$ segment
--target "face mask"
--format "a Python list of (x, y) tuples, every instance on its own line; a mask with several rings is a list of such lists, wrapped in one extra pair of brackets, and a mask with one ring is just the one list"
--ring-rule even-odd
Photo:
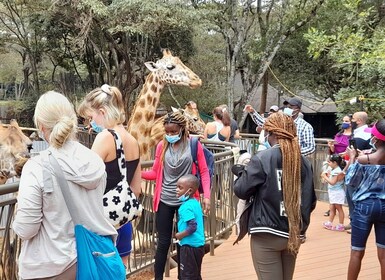
[(96, 133), (101, 133), (99, 132), (103, 131), (104, 128), (101, 126), (97, 125), (95, 121), (92, 120), (90, 123), (90, 124), (92, 128)]
[(185, 194), (181, 195), (178, 199), (180, 202), (184, 202), (188, 200), (190, 197), (190, 195), (186, 194), (191, 190), (189, 189), (188, 189)]
[(292, 117), (293, 115), (294, 110), (290, 108), (285, 108), (283, 111), (284, 114), (288, 116)]
[(270, 135), (267, 135), (264, 139), (264, 143), (263, 143), (266, 148), (267, 149), (271, 148), (271, 146), (269, 142), (268, 141), (268, 136)]
[(341, 127), (342, 129), (346, 129), (350, 127), (350, 124), (348, 123), (342, 123)]
[(373, 138), (375, 137), (373, 137), (371, 138), (369, 143), (372, 148), (372, 149), (376, 150), (375, 142), (374, 144), (373, 142)]
[(167, 141), (171, 144), (173, 144), (177, 142), (181, 139), (181, 135), (180, 134), (182, 133), (177, 134), (179, 135), (167, 135), (167, 133), (165, 137)]
[(357, 128), (357, 123), (355, 122), (351, 122), (351, 127), (353, 130)]

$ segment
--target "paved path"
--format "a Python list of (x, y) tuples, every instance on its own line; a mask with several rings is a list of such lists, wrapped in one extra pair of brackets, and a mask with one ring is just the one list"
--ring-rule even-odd
[[(326, 218), (322, 215), (328, 208), (328, 204), (323, 202), (318, 202), (316, 208), (312, 214), (312, 218), (311, 223), (307, 232), (307, 241), (301, 246), (297, 261), (294, 280), (337, 280), (346, 279), (348, 265), (350, 253), (350, 235), (345, 232), (333, 232), (322, 228), (322, 223)], [(234, 234), (225, 242), (215, 249), (215, 256), (206, 255), (203, 260), (202, 269), (202, 278), (205, 280), (212, 280), (257, 279), (253, 266), (249, 246), (249, 238), (245, 237), (238, 245), (232, 246), (233, 242), (236, 238)], [(372, 232), (367, 245), (367, 249), (365, 254), (359, 279), (380, 280), (380, 267), (377, 258), (376, 248)], [(170, 273), (170, 277), (164, 279), (176, 279), (177, 271), (173, 268)], [(349, 212), (345, 207), (345, 213)]]

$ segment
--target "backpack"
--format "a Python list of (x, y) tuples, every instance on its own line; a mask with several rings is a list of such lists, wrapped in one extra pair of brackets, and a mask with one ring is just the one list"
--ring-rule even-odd
[[(200, 183), (199, 188), (199, 193), (203, 193), (203, 190), (200, 175), (198, 162), (197, 157), (198, 138), (194, 137), (193, 137), (191, 138), (190, 139), (190, 145), (192, 157), (197, 171), (195, 175), (198, 177)], [(214, 155), (212, 152), (202, 145), (203, 150), (209, 172), (210, 182), (210, 187), (212, 187), (212, 180), (214, 175), (214, 171), (215, 163)]]

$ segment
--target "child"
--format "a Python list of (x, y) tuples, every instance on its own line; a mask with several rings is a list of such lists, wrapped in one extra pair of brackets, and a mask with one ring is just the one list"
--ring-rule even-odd
[[(343, 186), (343, 175), (342, 170), (346, 164), (340, 155), (334, 154), (329, 157), (328, 164), (331, 169), (330, 173), (324, 171), (321, 176), (328, 184), (328, 191), (330, 207), (330, 213), (329, 220), (323, 223), (324, 228), (331, 230), (340, 231), (344, 231), (344, 212), (342, 206), (345, 200), (345, 192)], [(333, 227), (333, 221), (336, 214), (336, 209), (338, 212), (339, 224)]]
[(204, 248), (205, 239), (204, 235), (203, 214), (199, 201), (193, 198), (193, 194), (197, 191), (199, 185), (199, 181), (197, 177), (191, 174), (188, 174), (181, 177), (177, 182), (177, 197), (182, 203), (178, 210), (178, 231), (175, 235), (175, 239), (179, 240), (180, 247), (180, 276), (182, 280), (186, 279), (195, 280), (201, 279), (201, 266), (203, 257), (205, 253)]

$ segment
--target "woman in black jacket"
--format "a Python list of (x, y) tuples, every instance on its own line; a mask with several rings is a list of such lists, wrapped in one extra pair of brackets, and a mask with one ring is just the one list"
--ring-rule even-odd
[(301, 156), (300, 148), (297, 139), (295, 124), (292, 119), (279, 111), (267, 119), (264, 125), (266, 142), (272, 147), (255, 155), (235, 183), (234, 190), (238, 198), (247, 200), (254, 199), (248, 224), (249, 234), (251, 234), (251, 252), (255, 269), (259, 279), (292, 279), (294, 272), (296, 258), (301, 243), (304, 239), (310, 220), (310, 215), (316, 204), (316, 199), (313, 182), (313, 174), (311, 164), (305, 157)]

